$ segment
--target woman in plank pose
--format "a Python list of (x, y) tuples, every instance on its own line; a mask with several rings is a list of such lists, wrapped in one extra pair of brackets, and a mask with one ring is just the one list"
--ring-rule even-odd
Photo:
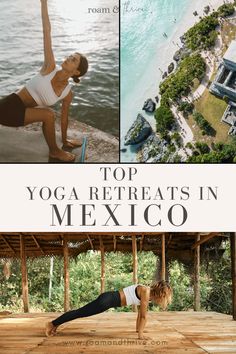
[(147, 339), (143, 334), (147, 319), (147, 314), (149, 302), (151, 301), (165, 309), (168, 307), (166, 306), (172, 302), (172, 290), (168, 282), (164, 281), (155, 282), (150, 286), (136, 285), (132, 285), (117, 291), (111, 291), (103, 293), (97, 297), (97, 299), (78, 309), (67, 312), (51, 322), (48, 322), (46, 326), (46, 336), (54, 336), (58, 327), (59, 326), (64, 323), (75, 319), (95, 315), (103, 312), (109, 309), (109, 308), (126, 306), (131, 305), (139, 305), (138, 314), (136, 324), (136, 330), (139, 339)]
[(51, 40), (51, 27), (48, 13), (47, 0), (41, 0), (41, 9), (43, 29), (44, 47), (44, 63), (39, 73), (29, 81), (27, 82), (26, 86), (21, 89), (17, 92), (5, 97), (0, 100), (0, 124), (12, 127), (24, 126), (36, 122), (42, 122), (42, 128), (45, 139), (49, 149), (49, 157), (63, 162), (71, 162), (75, 159), (75, 155), (59, 148), (56, 142), (55, 123), (55, 114), (49, 107), (62, 100), (61, 123), (61, 131), (63, 148), (74, 148), (80, 145), (79, 141), (68, 139), (67, 135), (69, 107), (73, 97), (69, 80), (71, 77), (77, 84), (79, 81), (79, 77), (83, 76), (88, 71), (88, 63), (86, 57), (79, 53), (75, 53), (71, 55), (62, 63), (61, 67), (56, 66)]

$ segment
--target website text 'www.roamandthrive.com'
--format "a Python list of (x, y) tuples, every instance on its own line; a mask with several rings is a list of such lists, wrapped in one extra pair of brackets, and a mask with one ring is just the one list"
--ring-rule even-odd
[(79, 340), (73, 341), (65, 341), (57, 343), (57, 345), (62, 346), (117, 346), (115, 345), (121, 346), (142, 345), (147, 345), (164, 346), (168, 345), (168, 341), (159, 341), (150, 339), (146, 340), (130, 340), (126, 339), (112, 340), (96, 340), (88, 339), (90, 340), (86, 340), (80, 341)]

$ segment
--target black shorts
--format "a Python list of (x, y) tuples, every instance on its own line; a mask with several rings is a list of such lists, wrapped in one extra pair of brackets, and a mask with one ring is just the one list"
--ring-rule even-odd
[(17, 94), (13, 93), (1, 99), (0, 100), (0, 124), (11, 127), (15, 127), (24, 126), (25, 111), (26, 109), (25, 105)]

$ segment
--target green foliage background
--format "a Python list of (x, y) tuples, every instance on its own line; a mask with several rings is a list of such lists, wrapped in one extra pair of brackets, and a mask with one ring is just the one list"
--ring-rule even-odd
[[(54, 258), (54, 262), (52, 296), (50, 302), (48, 297), (49, 287), (49, 281), (50, 257), (31, 260), (27, 261), (28, 272), (30, 303), (31, 312), (63, 311), (64, 290), (63, 285), (63, 260), (59, 258)], [(204, 262), (201, 267), (201, 298), (202, 310), (216, 311), (231, 314), (231, 277), (229, 244), (227, 244), (225, 254), (220, 260)], [(85, 254), (81, 254), (77, 258), (70, 261), (70, 290), (71, 308), (77, 308), (94, 299), (100, 292), (100, 254), (92, 251)], [(188, 310), (193, 308), (193, 280), (192, 276), (185, 266), (177, 261), (172, 261), (168, 267), (169, 279), (174, 291), (173, 301), (168, 309), (173, 311)], [(106, 270), (106, 291), (111, 290), (117, 290), (132, 283), (132, 254), (108, 253), (105, 258)], [(21, 274), (19, 261), (13, 261), (11, 267), (11, 275), (7, 281), (3, 273), (3, 262), (0, 266), (0, 309), (6, 309), (17, 312), (22, 312), (21, 289)], [(139, 283), (147, 285), (155, 278), (156, 271), (159, 260), (152, 252), (138, 252), (138, 277)], [(129, 307), (112, 310), (113, 311), (131, 311)], [(151, 306), (151, 310), (159, 311), (156, 307)]]

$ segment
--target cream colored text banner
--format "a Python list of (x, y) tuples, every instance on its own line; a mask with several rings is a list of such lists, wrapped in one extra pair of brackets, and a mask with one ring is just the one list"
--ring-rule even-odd
[(8, 165), (1, 165), (0, 204), (0, 231), (26, 231), (97, 232), (124, 231), (128, 232), (187, 231), (236, 231), (236, 165), (167, 165), (115, 164), (93, 165), (85, 164), (59, 165), (55, 164), (49, 165)]

